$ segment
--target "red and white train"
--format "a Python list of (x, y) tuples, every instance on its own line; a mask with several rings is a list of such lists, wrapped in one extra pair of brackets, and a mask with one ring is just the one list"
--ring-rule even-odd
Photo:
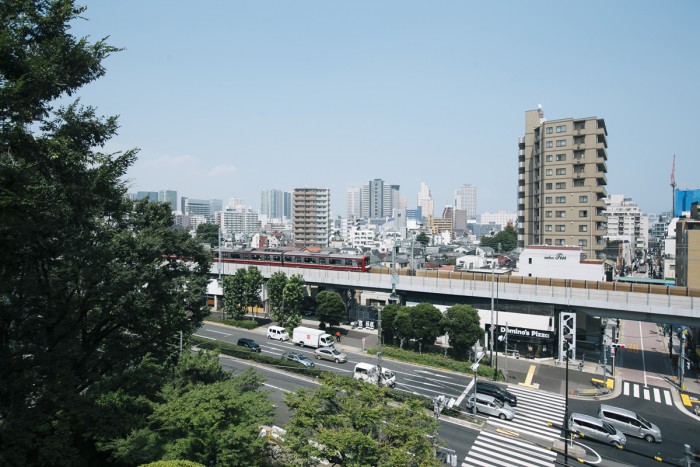
[(233, 263), (255, 265), (308, 268), (315, 269), (367, 272), (371, 270), (369, 255), (358, 255), (322, 252), (292, 251), (287, 251), (271, 249), (230, 249), (222, 248), (220, 254), (218, 249), (214, 249), (214, 262)]

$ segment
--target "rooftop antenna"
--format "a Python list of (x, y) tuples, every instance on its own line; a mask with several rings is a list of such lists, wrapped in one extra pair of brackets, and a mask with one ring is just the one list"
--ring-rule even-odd
[(670, 184), (672, 188), (672, 215), (675, 216), (675, 189), (676, 185), (675, 178), (675, 153), (673, 156), (673, 161), (671, 174), (670, 179)]

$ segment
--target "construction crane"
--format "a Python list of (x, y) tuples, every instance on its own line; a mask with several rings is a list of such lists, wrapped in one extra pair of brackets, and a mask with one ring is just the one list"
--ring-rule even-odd
[(675, 178), (675, 153), (673, 156), (673, 161), (671, 174), (670, 179), (670, 184), (672, 188), (672, 216), (675, 216), (675, 189), (676, 185)]

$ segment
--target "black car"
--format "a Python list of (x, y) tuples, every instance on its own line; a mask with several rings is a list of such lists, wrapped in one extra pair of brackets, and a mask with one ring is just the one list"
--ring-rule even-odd
[(509, 392), (502, 387), (498, 385), (486, 382), (477, 381), (476, 386), (477, 384), (476, 392), (479, 393), (492, 396), (502, 402), (508, 403), (510, 406), (515, 407), (517, 404), (517, 397), (513, 394)]
[(261, 348), (253, 339), (247, 338), (240, 338), (237, 343), (238, 346), (246, 347), (252, 351), (259, 352), (261, 352)]

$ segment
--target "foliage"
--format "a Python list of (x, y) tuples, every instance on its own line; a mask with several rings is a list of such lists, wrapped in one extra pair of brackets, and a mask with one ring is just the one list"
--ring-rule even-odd
[(283, 311), (280, 315), (278, 322), (281, 326), (291, 328), (298, 327), (301, 323), (301, 311), (305, 293), (305, 282), (302, 275), (296, 274), (289, 278), (283, 290), (284, 303), (284, 307)]
[(202, 223), (197, 226), (196, 234), (196, 238), (203, 243), (209, 243), (213, 249), (219, 246), (219, 233), (220, 229), (219, 225), (215, 224), (206, 223)]
[(284, 298), (283, 294), (284, 288), (287, 282), (287, 275), (283, 272), (279, 271), (272, 274), (270, 278), (267, 282), (268, 300), (268, 304), (271, 316), (273, 320), (278, 322), (284, 306)]
[(353, 379), (334, 375), (324, 375), (323, 384), (315, 390), (303, 389), (285, 396), (286, 403), (294, 413), (286, 429), (285, 441), (296, 465), (314, 465), (314, 459), (331, 460), (335, 463), (352, 466), (375, 465), (418, 466), (440, 465), (429, 437), (437, 430), (437, 422), (415, 399), (404, 403), (390, 402), (388, 390)]
[(252, 313), (254, 314), (254, 309), (261, 305), (261, 293), (263, 281), (262, 275), (256, 266), (247, 267), (245, 278), (245, 303), (247, 308), (250, 308)]
[(490, 236), (482, 237), (480, 241), (481, 246), (485, 246), (493, 248), (496, 252), (505, 252), (513, 250), (517, 245), (517, 233), (515, 229), (512, 225), (508, 225), (505, 229), (499, 232), (494, 236)]
[(483, 334), (483, 331), (480, 326), (480, 318), (477, 311), (472, 306), (459, 304), (449, 308), (444, 315), (441, 322), (442, 331), (449, 333), (449, 343), (452, 349), (453, 356), (458, 359), (465, 359), (470, 349)]
[[(383, 358), (441, 368), (468, 374), (473, 374), (471, 367), (472, 361), (458, 361), (441, 353), (417, 353), (413, 351), (401, 349), (393, 346), (385, 345), (382, 348), (382, 356)], [(494, 374), (494, 369), (489, 366), (489, 359), (486, 357), (482, 359), (477, 372), (478, 375), (492, 379)], [(370, 355), (376, 355), (376, 348), (369, 348), (366, 352)]]
[(401, 308), (401, 306), (397, 304), (390, 304), (385, 306), (382, 310), (382, 324), (381, 322), (382, 329), (382, 333), (385, 342), (392, 343), (396, 334), (396, 326), (395, 321), (398, 314)]
[(424, 246), (428, 245), (430, 243), (430, 239), (425, 232), (420, 232), (416, 237), (416, 241), (420, 243)]
[(225, 276), (222, 281), (224, 305), (224, 312), (229, 314), (236, 319), (240, 319), (244, 317), (245, 313), (246, 299), (246, 269), (242, 268), (237, 270), (233, 276)]
[(422, 343), (422, 345), (432, 345), (441, 332), (440, 322), (443, 316), (441, 311), (429, 303), (421, 303), (411, 308), (411, 312), (413, 328), (413, 334), (412, 338)]
[(332, 326), (337, 326), (346, 318), (346, 309), (341, 296), (337, 292), (331, 291), (323, 291), (317, 294), (316, 299), (317, 306), (316, 311), (316, 315), (322, 323), (327, 323)]
[(411, 307), (400, 307), (394, 319), (393, 325), (394, 327), (395, 336), (400, 339), (402, 348), (405, 341), (413, 337), (413, 324), (411, 311)]
[(260, 326), (260, 324), (258, 321), (246, 319), (224, 319), (224, 324), (231, 326), (247, 329), (254, 329)]
[(177, 460), (170, 461), (159, 461), (146, 464), (142, 464), (142, 465), (138, 467), (206, 467), (202, 464), (198, 463), (189, 461)]

